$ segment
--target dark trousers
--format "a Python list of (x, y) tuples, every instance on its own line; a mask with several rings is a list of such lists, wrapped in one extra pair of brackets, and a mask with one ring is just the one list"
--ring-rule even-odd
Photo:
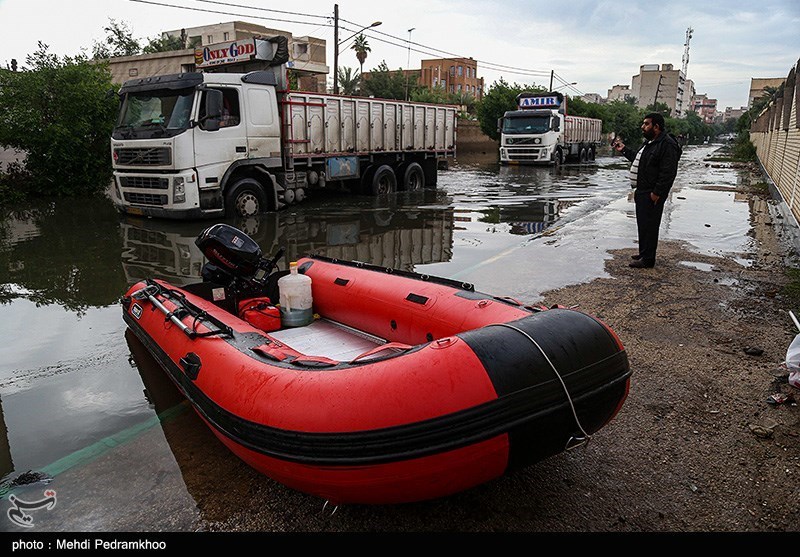
[(637, 190), (634, 194), (639, 246), (639, 254), (643, 262), (650, 263), (654, 263), (656, 258), (656, 253), (661, 219), (665, 202), (665, 197), (660, 198), (657, 203), (653, 203), (650, 197), (650, 192), (641, 192)]

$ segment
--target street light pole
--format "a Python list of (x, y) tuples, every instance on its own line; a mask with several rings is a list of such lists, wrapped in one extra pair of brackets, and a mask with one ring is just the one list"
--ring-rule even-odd
[(346, 42), (368, 28), (377, 27), (383, 23), (380, 21), (376, 21), (369, 25), (364, 27), (346, 39), (340, 41), (338, 40), (339, 18), (338, 4), (334, 4), (334, 67), (333, 71), (334, 87), (334, 94), (338, 94), (339, 90), (338, 81), (338, 69), (339, 47), (342, 44)]
[(406, 72), (405, 100), (408, 101), (409, 99), (408, 93), (409, 83), (409, 78), (410, 76), (409, 71), (410, 61), (411, 39), (411, 32), (416, 28), (411, 28), (407, 30), (409, 34), (408, 45), (408, 52)]

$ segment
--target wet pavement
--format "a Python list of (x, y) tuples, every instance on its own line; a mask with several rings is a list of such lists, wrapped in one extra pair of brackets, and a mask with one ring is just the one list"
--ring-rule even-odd
[[(240, 498), (257, 494), (274, 506), (274, 522), (241, 527), (265, 531), (337, 530), (320, 512), (322, 502), (286, 488), (250, 470), (224, 448), (193, 413), (142, 346), (125, 329), (118, 300), (129, 284), (153, 275), (181, 285), (198, 279), (203, 259), (193, 240), (210, 222), (181, 223), (118, 217), (107, 199), (54, 201), (3, 214), (0, 224), (0, 392), (0, 473), (4, 481), (0, 531), (196, 531), (223, 523)], [(283, 266), (309, 252), (458, 279), (475, 285), (475, 289), (534, 303), (546, 291), (603, 277), (610, 250), (634, 246), (635, 220), (625, 164), (617, 157), (599, 157), (597, 164), (562, 168), (501, 167), (492, 161), (462, 159), (441, 175), (438, 190), (380, 198), (330, 196), (314, 199), (279, 213), (231, 223), (249, 233), (268, 254), (285, 247)], [(664, 215), (662, 238), (683, 241), (699, 254), (730, 258), (746, 267), (755, 240), (750, 234), (753, 209), (733, 190), (748, 175), (730, 167), (715, 168), (702, 161), (718, 146), (688, 147)], [(54, 491), (58, 504), (29, 511), (34, 528), (23, 528), (5, 515), (12, 495), (20, 501), (45, 500)], [(390, 521), (389, 512), (355, 511), (346, 530), (387, 529), (387, 523), (375, 524), (376, 515)], [(9, 485), (27, 471), (46, 479), (20, 486)], [(462, 496), (472, 505), (491, 492), (489, 485)], [(401, 511), (413, 529), (413, 505)], [(705, 271), (704, 264), (688, 261), (683, 264)]]

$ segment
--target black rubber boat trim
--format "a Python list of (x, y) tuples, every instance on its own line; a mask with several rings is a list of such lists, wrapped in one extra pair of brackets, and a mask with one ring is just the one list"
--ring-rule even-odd
[[(487, 440), (507, 432), (511, 429), (559, 412), (569, 413), (569, 422), (573, 422), (568, 402), (562, 395), (556, 404), (541, 408), (540, 394), (533, 388), (523, 389), (478, 406), (432, 419), (411, 424), (372, 430), (338, 433), (313, 433), (278, 429), (252, 422), (222, 409), (195, 385), (148, 334), (124, 311), (124, 320), (203, 418), (220, 433), (240, 445), (254, 451), (277, 459), (312, 465), (337, 466), (359, 466), (402, 461), (449, 451)], [(604, 361), (608, 375), (612, 377), (601, 387), (573, 395), (573, 403), (577, 406), (607, 390), (620, 389), (631, 375), (625, 351), (620, 351)], [(571, 432), (565, 432), (565, 441)]]

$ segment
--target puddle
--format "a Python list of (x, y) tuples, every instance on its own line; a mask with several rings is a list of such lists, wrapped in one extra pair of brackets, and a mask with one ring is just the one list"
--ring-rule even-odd
[(701, 271), (710, 272), (714, 270), (714, 266), (711, 264), (699, 262), (687, 261), (681, 261), (680, 264), (688, 267), (696, 269)]

